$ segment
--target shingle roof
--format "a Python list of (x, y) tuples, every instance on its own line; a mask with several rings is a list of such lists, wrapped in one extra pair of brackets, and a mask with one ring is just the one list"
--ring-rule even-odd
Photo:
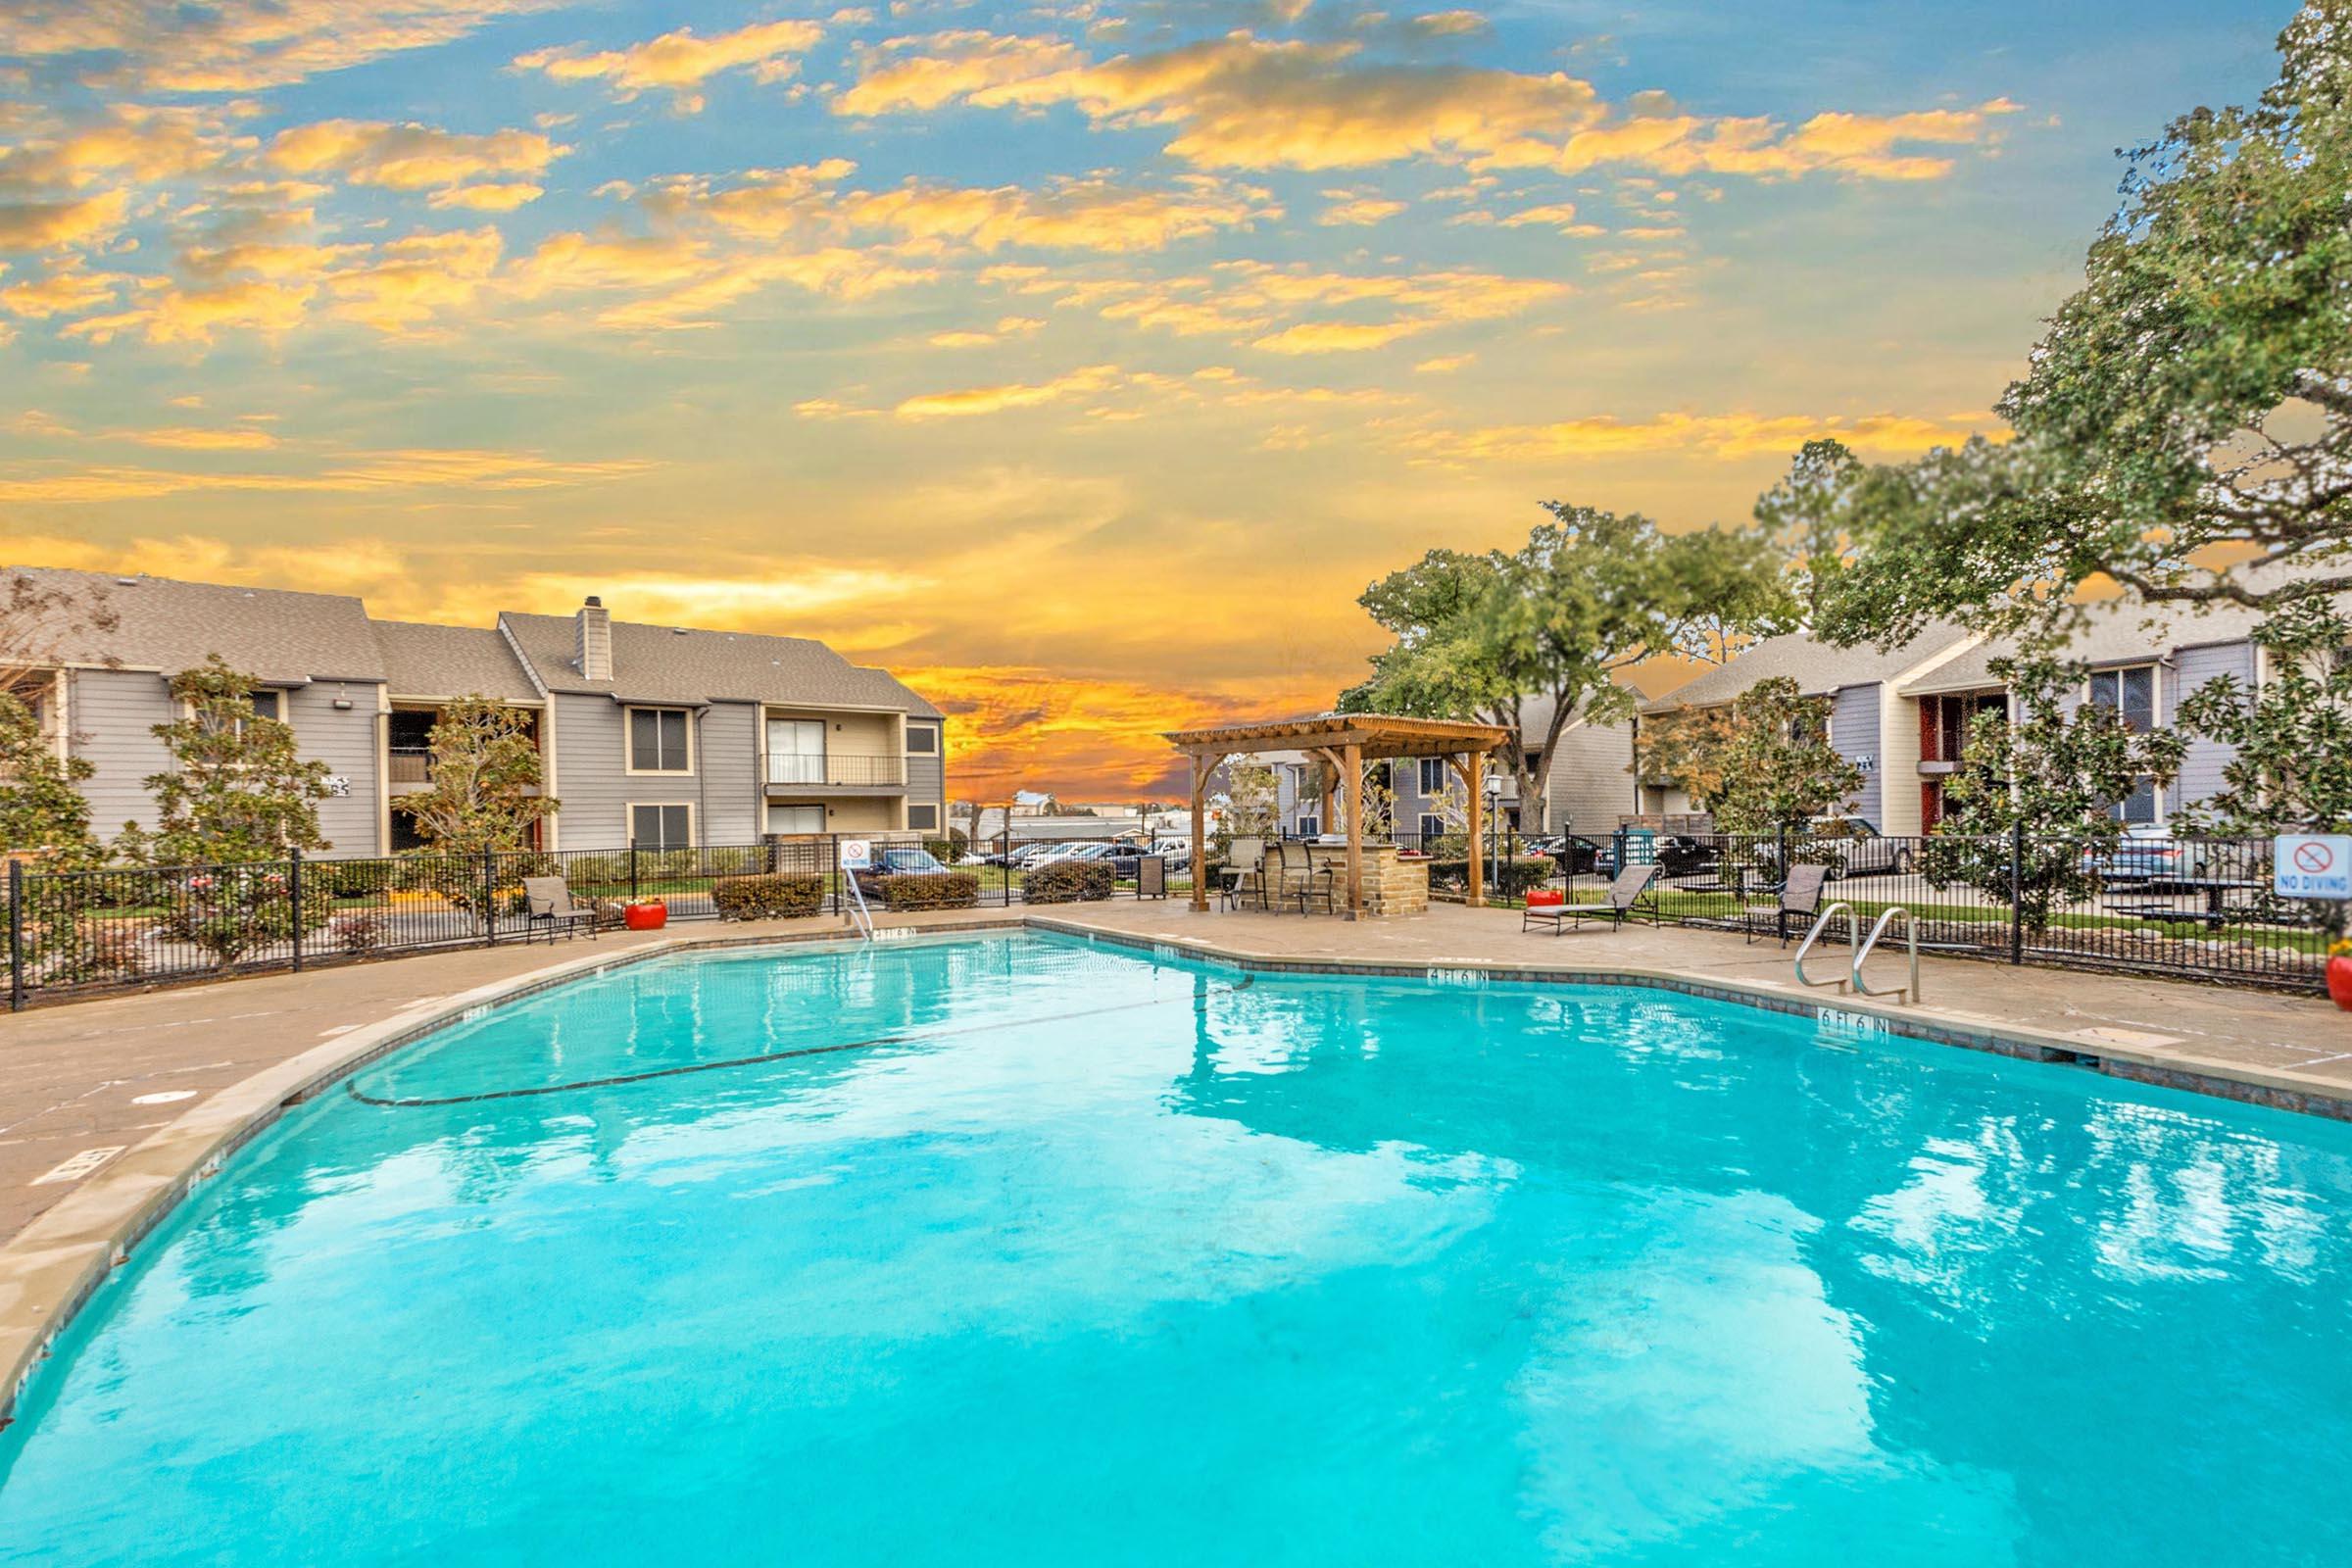
[(538, 692), (503, 634), (496, 629), (378, 620), (372, 626), (383, 660), (390, 696), (444, 699), (475, 694), (516, 702), (537, 702)]
[[(2166, 612), (2152, 624), (2144, 607), (2135, 601), (2115, 600), (2087, 607), (2087, 622), (2067, 646), (2067, 659), (2096, 666), (2161, 656), (2182, 647), (2246, 639), (2260, 619), (2259, 613), (2242, 606), (2223, 605), (2199, 613), (2180, 611)], [(1992, 660), (2014, 656), (2017, 645), (2010, 639), (1992, 639), (1965, 652), (1899, 689), (1907, 696), (1992, 689), (2004, 685), (1988, 668)]]
[(1806, 695), (1828, 695), (1841, 687), (1886, 681), (1964, 640), (1970, 633), (1950, 622), (1933, 622), (1915, 638), (1887, 650), (1868, 645), (1845, 649), (1797, 632), (1764, 640), (1728, 663), (1707, 669), (1676, 690), (1642, 704), (1642, 711), (1653, 713), (1685, 707), (1706, 707), (1729, 702), (1761, 681), (1772, 677), (1791, 677)]
[(716, 699), (897, 710), (918, 716), (941, 717), (940, 710), (885, 671), (854, 664), (825, 645), (812, 640), (747, 633), (684, 629), (616, 620), (611, 622), (614, 680), (594, 682), (581, 676), (575, 664), (575, 621), (571, 616), (502, 613), (541, 681), (553, 692), (607, 694), (634, 700), (698, 703)]
[(77, 613), (52, 614), (25, 638), (26, 647), (70, 662), (114, 662), (174, 674), (218, 654), (232, 667), (269, 684), (296, 684), (313, 679), (382, 680), (384, 665), (362, 600), (352, 596), (188, 582), (141, 575), (130, 577), (46, 567), (6, 567), (0, 573), (25, 578), (41, 589), (71, 595), (85, 617), (89, 607), (100, 604), (118, 619), (112, 630), (74, 632), (68, 624)]

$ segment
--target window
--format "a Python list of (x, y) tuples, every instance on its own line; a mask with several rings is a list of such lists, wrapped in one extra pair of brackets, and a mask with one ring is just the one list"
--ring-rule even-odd
[(629, 713), (629, 770), (637, 772), (691, 772), (688, 715), (682, 709), (630, 709)]
[(936, 726), (909, 724), (906, 729), (906, 752), (911, 755), (936, 755), (939, 749), (940, 731)]
[(1426, 758), (1419, 760), (1419, 793), (1425, 797), (1441, 795), (1448, 788), (1450, 781), (1450, 765), (1446, 758)]
[(1426, 813), (1419, 816), (1418, 821), (1419, 834), (1426, 848), (1428, 842), (1443, 836), (1446, 830), (1445, 819), (1439, 815)]
[(1309, 838), (1319, 836), (1322, 830), (1319, 815), (1312, 813), (1301, 813), (1298, 819), (1298, 831), (1300, 836)]
[(2089, 700), (2094, 706), (2118, 711), (2128, 727), (2136, 732), (2145, 733), (2155, 728), (2155, 699), (2156, 671), (2152, 663), (2092, 672), (2089, 682)]
[(826, 767), (826, 725), (820, 720), (771, 719), (767, 722), (768, 777), (769, 783), (813, 785), (828, 783)]
[(2157, 796), (2153, 780), (2147, 777), (2138, 778), (2132, 794), (2111, 808), (2110, 814), (2127, 824), (2151, 824), (2157, 822)]
[(910, 804), (907, 808), (907, 826), (909, 830), (937, 832), (939, 807), (929, 804), (917, 805)]
[(630, 809), (630, 831), (633, 847), (648, 851), (665, 851), (692, 847), (691, 808), (688, 805), (631, 805)]
[(773, 806), (768, 809), (768, 832), (776, 834), (822, 834), (825, 830), (825, 807), (814, 805)]

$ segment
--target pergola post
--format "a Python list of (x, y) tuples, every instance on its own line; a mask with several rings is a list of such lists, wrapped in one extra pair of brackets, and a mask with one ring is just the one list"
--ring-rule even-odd
[(1467, 902), (1470, 907), (1484, 906), (1483, 869), (1480, 847), (1483, 828), (1483, 787), (1486, 752), (1474, 750), (1468, 753), (1467, 786), (1469, 795), (1468, 819), (1469, 858), (1468, 862)]
[(1194, 751), (1191, 755), (1191, 780), (1192, 886), (1191, 908), (1196, 912), (1206, 912), (1208, 907), (1206, 889), (1208, 848), (1205, 829), (1204, 793), (1215, 763), (1201, 753)]
[(1350, 919), (1360, 918), (1363, 908), (1361, 880), (1362, 864), (1362, 806), (1361, 746), (1351, 743), (1345, 747), (1343, 754), (1344, 787), (1347, 822), (1346, 861), (1348, 889), (1348, 906)]

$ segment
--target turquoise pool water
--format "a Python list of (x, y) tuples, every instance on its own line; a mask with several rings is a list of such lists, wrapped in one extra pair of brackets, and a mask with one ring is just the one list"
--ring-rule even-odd
[(2348, 1129), (1643, 990), (1250, 976), (1062, 940), (1019, 937), (793, 956), (718, 956), (631, 966), (452, 1028), (291, 1115), (200, 1191), (86, 1311), (0, 1442), (0, 1562), (113, 1563), (1474, 1564), (2345, 1564), (2352, 1553), (2352, 1142)]

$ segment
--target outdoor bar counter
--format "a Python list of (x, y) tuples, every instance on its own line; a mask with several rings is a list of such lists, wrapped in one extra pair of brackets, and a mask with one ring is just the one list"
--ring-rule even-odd
[[(1429, 904), (1429, 861), (1425, 857), (1401, 855), (1394, 844), (1366, 843), (1361, 846), (1362, 911), (1367, 917), (1426, 913)], [(1342, 842), (1315, 842), (1308, 846), (1311, 863), (1319, 871), (1327, 865), (1333, 870), (1336, 907), (1345, 910), (1347, 904), (1347, 846)]]

